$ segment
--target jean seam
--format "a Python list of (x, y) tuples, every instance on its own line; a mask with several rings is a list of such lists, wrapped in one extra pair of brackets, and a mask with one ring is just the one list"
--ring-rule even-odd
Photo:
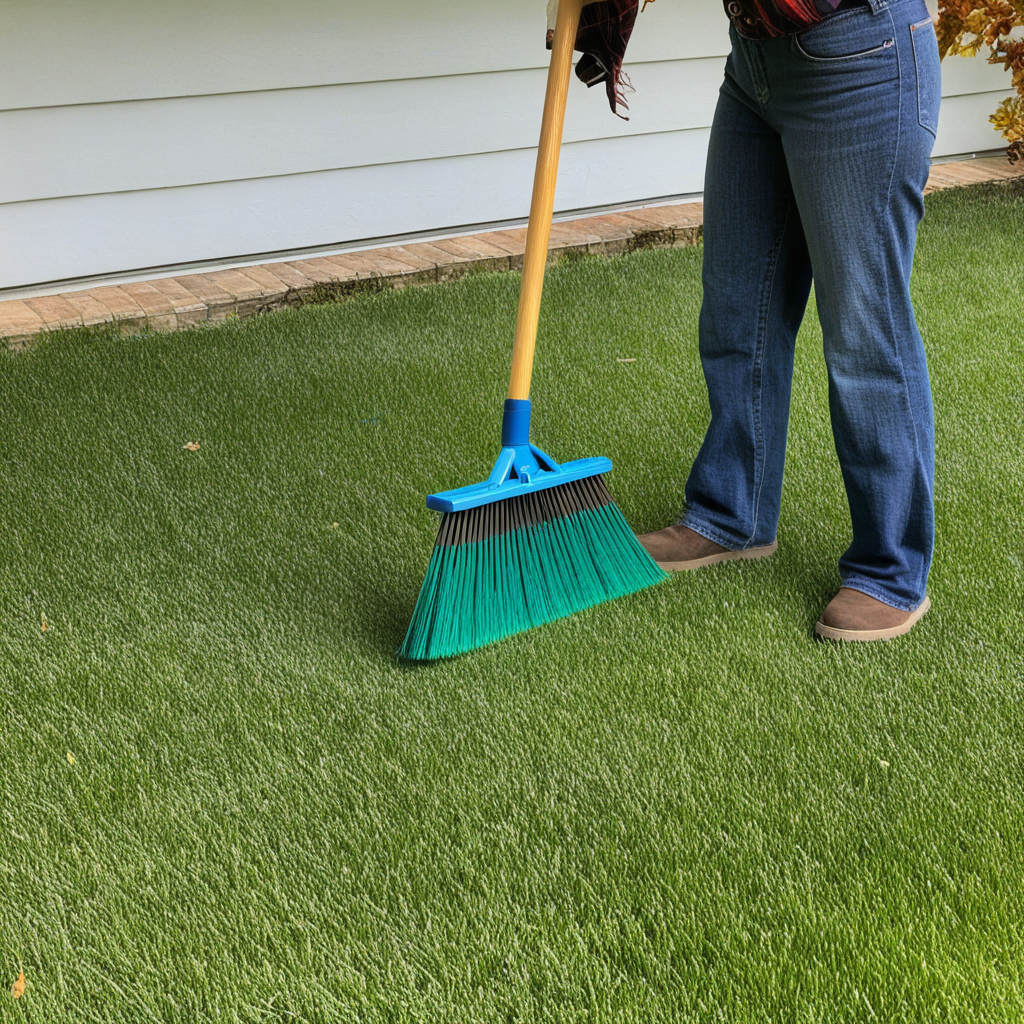
[(878, 54), (892, 48), (894, 43), (892, 39), (888, 40), (877, 46), (852, 54), (833, 57), (817, 57), (806, 51), (801, 43), (798, 35), (794, 35), (793, 40), (794, 47), (800, 56), (813, 64), (832, 65), (847, 62), (862, 60), (873, 55)]
[[(686, 512), (676, 525), (682, 525), (703, 537), (732, 551), (746, 550), (747, 545), (736, 547), (733, 538), (727, 536), (719, 531), (714, 527), (690, 512)], [(769, 541), (765, 546), (769, 546), (773, 541)]]
[[(909, 413), (912, 427), (916, 463), (919, 467), (922, 463), (919, 437), (913, 401), (909, 390), (900, 342), (898, 337), (892, 309), (892, 287), (888, 275), (885, 275), (885, 289), (886, 309), (890, 331), (894, 344), (896, 358), (900, 369), (900, 381)], [(897, 121), (896, 145), (894, 151), (893, 164), (886, 198), (885, 217), (889, 218), (892, 201), (892, 192), (902, 141), (902, 124), (903, 120), (902, 115)], [(903, 110), (904, 90), (904, 62), (899, 60), (900, 73), (898, 78), (899, 100), (899, 110)], [(922, 560), (922, 569), (917, 572), (917, 589), (922, 592), (926, 579), (927, 567)], [(915, 87), (917, 86), (917, 74), (916, 57), (913, 53), (913, 44), (911, 40), (911, 58), (914, 63)], [(894, 35), (896, 35), (896, 26), (891, 11), (887, 11)], [(897, 56), (900, 50), (897, 43)]]
[(748, 40), (743, 49), (744, 57), (754, 90), (754, 98), (763, 111), (766, 106), (770, 97), (763, 52), (760, 47), (760, 40)]
[(759, 312), (758, 333), (754, 357), (754, 392), (752, 405), (755, 447), (754, 452), (754, 481), (752, 499), (752, 532), (742, 547), (749, 547), (757, 535), (760, 499), (764, 478), (764, 435), (762, 418), (763, 374), (764, 351), (768, 327), (768, 321), (777, 273), (778, 259), (788, 226), (793, 200), (790, 195), (782, 221), (782, 225), (773, 248), (765, 280), (766, 287)]
[(910, 36), (915, 75), (915, 86), (917, 105), (918, 122), (921, 127), (935, 138), (937, 134), (937, 113), (936, 116), (936, 126), (933, 127), (925, 123), (922, 107), (921, 94), (921, 69), (918, 54), (918, 47), (916, 30), (925, 27), (932, 21), (930, 17), (923, 21), (910, 26)]

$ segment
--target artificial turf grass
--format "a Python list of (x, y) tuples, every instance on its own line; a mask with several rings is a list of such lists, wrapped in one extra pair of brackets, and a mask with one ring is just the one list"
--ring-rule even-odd
[[(849, 522), (830, 439), (817, 325), (807, 323), (799, 343), (780, 550), (772, 559), (693, 573), (455, 661), (408, 670), (393, 662), (437, 528), (422, 495), (473, 479), (494, 457), (517, 279), (507, 274), (165, 336), (113, 339), (56, 338), (1, 362), (0, 685), (6, 708), (0, 757), (0, 941), (11, 981), (25, 969), (24, 999), (0, 999), (0, 1020), (281, 1020), (1009, 1021), (1022, 1019), (1020, 657), (1021, 352), (1006, 300), (1019, 292), (1022, 202), (1006, 189), (930, 196), (914, 285), (937, 400), (939, 545), (930, 589), (936, 606), (912, 634), (892, 643), (849, 648), (813, 642), (809, 628), (834, 589)], [(550, 274), (536, 377), (534, 433), (559, 459), (606, 453), (617, 463), (608, 485), (633, 526), (650, 530), (671, 521), (707, 415), (695, 345), (699, 252), (671, 251), (579, 262)]]

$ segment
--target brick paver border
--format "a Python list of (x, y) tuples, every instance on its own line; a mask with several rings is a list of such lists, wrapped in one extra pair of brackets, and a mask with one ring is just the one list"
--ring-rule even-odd
[[(203, 321), (215, 321), (313, 302), (339, 299), (356, 292), (442, 282), (480, 271), (521, 269), (525, 242), (525, 228), (514, 228), (327, 256), (321, 256), (112, 285), (43, 296), (0, 301), (0, 337), (9, 349), (21, 349), (42, 332), (117, 322), (123, 331), (172, 330)], [(611, 254), (647, 247), (678, 247), (698, 244), (702, 234), (702, 203), (684, 203), (592, 216), (552, 225), (549, 261), (556, 262), (572, 252)], [(934, 165), (925, 192), (1024, 175), (1024, 166), (1012, 166), (1001, 156)]]

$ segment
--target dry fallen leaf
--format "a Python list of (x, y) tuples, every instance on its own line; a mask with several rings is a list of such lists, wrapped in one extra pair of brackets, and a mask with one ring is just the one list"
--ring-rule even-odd
[(198, 451), (200, 448), (200, 443), (197, 441), (192, 441), (187, 443), (183, 446), (183, 450), (192, 451)]
[(41, 631), (45, 633), (48, 629), (48, 623), (45, 614), (41, 614)]
[(69, 765), (73, 765), (76, 760), (72, 752), (68, 751), (66, 755)]
[(335, 529), (339, 527), (339, 523), (334, 521), (331, 525), (331, 529)]
[(890, 764), (889, 762), (881, 759), (879, 759), (879, 763), (883, 768), (887, 768), (891, 765)]
[(21, 997), (24, 993), (26, 985), (24, 973), (20, 972), (17, 980), (13, 984), (11, 990), (12, 997), (16, 999)]
[(617, 358), (616, 361), (618, 363), (633, 363), (638, 360), (634, 357), (629, 358)]

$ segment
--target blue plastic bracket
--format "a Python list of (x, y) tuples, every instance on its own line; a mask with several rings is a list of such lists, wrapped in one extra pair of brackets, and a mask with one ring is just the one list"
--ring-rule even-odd
[(613, 467), (611, 461), (603, 457), (591, 458), (560, 464), (529, 441), (529, 431), (531, 404), (529, 400), (507, 399), (505, 403), (502, 427), (502, 448), (490, 476), (484, 482), (428, 496), (426, 503), (428, 508), (442, 512), (460, 511), (607, 472)]

